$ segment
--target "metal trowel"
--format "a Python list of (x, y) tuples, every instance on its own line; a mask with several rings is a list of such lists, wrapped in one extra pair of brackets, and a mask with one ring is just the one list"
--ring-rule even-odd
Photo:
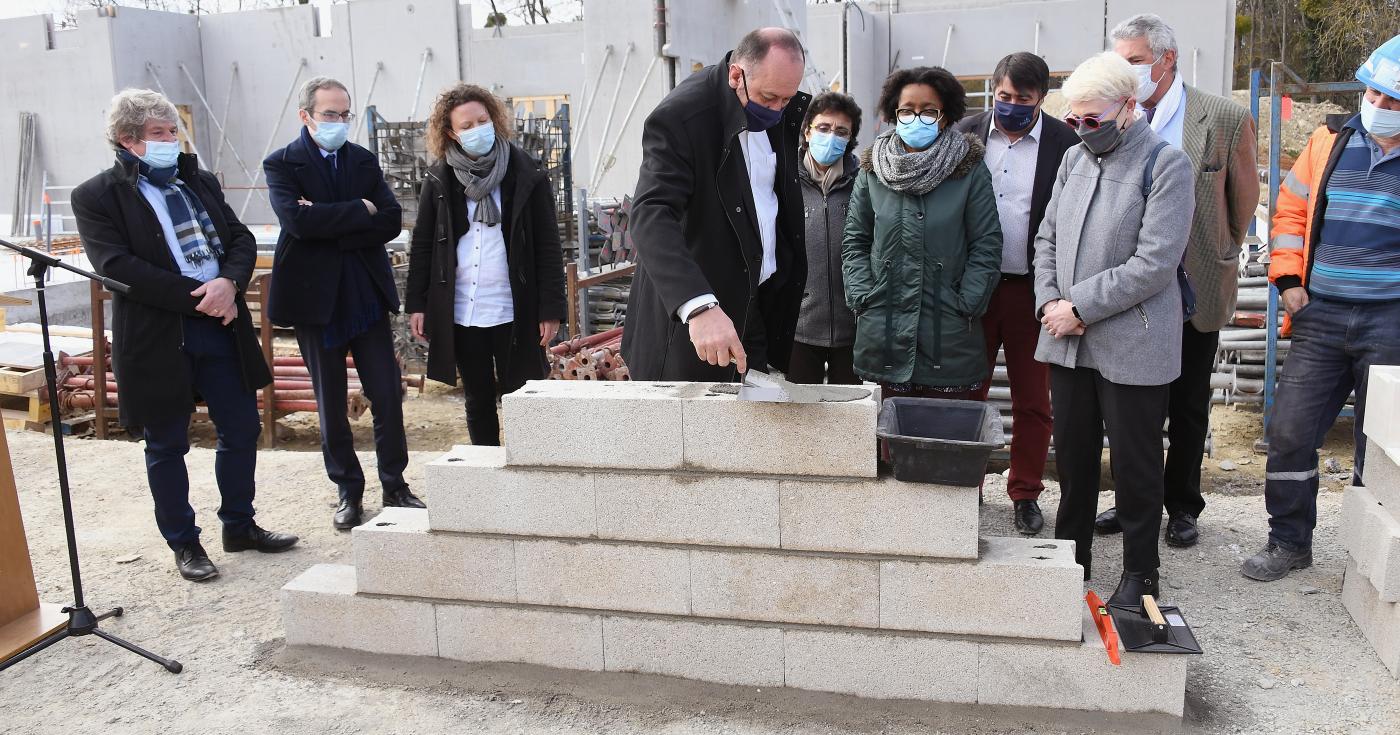
[(791, 383), (760, 371), (751, 369), (744, 374), (738, 396), (740, 400), (750, 401), (784, 403), (816, 403), (821, 401), (821, 395), (812, 388)]

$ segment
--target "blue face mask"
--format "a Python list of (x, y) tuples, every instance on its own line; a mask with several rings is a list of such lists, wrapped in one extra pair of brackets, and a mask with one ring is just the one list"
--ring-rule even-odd
[(923, 150), (933, 144), (940, 132), (939, 125), (923, 123), (916, 115), (909, 123), (897, 122), (896, 131), (903, 142), (910, 148), (916, 150)]
[(1023, 105), (997, 100), (994, 104), (994, 112), (998, 126), (1007, 132), (1018, 133), (1030, 128), (1034, 121), (1037, 110), (1037, 105)]
[(312, 138), (322, 148), (329, 151), (336, 151), (346, 142), (349, 130), (349, 124), (341, 122), (331, 122), (317, 121), (315, 130), (311, 131)]
[(848, 143), (846, 138), (839, 137), (832, 133), (814, 132), (808, 143), (808, 150), (814, 160), (822, 166), (829, 166), (842, 157), (846, 150)]
[(465, 130), (457, 132), (459, 144), (468, 155), (478, 157), (488, 154), (494, 147), (496, 139), (494, 124), (484, 124)]
[(145, 153), (138, 158), (152, 169), (166, 169), (175, 167), (177, 162), (180, 151), (179, 142), (153, 141), (145, 141)]
[(1360, 113), (1362, 123), (1366, 131), (1372, 136), (1384, 138), (1389, 138), (1400, 135), (1400, 111), (1389, 110), (1378, 108), (1369, 101), (1363, 98)]
[(757, 132), (765, 131), (781, 122), (783, 110), (773, 110), (755, 102), (749, 92), (745, 73), (741, 68), (741, 76), (743, 80), (745, 96), (749, 99), (744, 108), (749, 131)]

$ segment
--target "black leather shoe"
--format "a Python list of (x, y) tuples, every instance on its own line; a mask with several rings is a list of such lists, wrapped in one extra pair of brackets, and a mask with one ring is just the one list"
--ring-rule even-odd
[(361, 524), (363, 520), (363, 508), (360, 500), (342, 499), (333, 517), (333, 527), (338, 530), (349, 530)]
[(1145, 595), (1152, 595), (1156, 597), (1160, 595), (1160, 579), (1157, 569), (1149, 572), (1136, 573), (1124, 571), (1121, 577), (1119, 585), (1111, 597), (1108, 604), (1113, 605), (1141, 607), (1141, 598)]
[(392, 492), (385, 492), (383, 496), (383, 507), (426, 508), (426, 504), (412, 493), (406, 486), (405, 488)]
[(174, 551), (178, 570), (186, 580), (199, 582), (215, 578), (220, 574), (199, 542), (192, 542)]
[(1100, 534), (1107, 535), (1121, 533), (1122, 528), (1118, 520), (1116, 507), (1107, 510), (1097, 516), (1094, 522), (1095, 531)]
[(254, 550), (265, 553), (275, 553), (285, 551), (289, 549), (298, 542), (298, 536), (271, 532), (253, 524), (246, 529), (235, 533), (230, 531), (226, 526), (223, 532), (223, 548), (225, 552), (240, 552), (250, 550)]
[(1044, 527), (1044, 518), (1037, 501), (1029, 500), (1014, 500), (1014, 520), (1017, 531), (1023, 535), (1036, 536)]
[(1198, 542), (1199, 536), (1196, 517), (1188, 513), (1183, 513), (1169, 516), (1165, 538), (1167, 544), (1172, 547), (1183, 548), (1194, 546)]

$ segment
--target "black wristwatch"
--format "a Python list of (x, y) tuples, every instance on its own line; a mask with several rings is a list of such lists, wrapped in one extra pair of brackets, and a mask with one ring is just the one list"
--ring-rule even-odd
[(1087, 323), (1084, 321), (1077, 308), (1077, 306), (1072, 306), (1072, 312), (1073, 314), (1082, 326), (1087, 326)]

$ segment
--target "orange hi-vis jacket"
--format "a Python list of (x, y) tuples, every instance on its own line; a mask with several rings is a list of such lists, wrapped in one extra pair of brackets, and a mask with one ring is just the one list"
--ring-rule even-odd
[[(1270, 235), (1270, 260), (1268, 277), (1281, 293), (1289, 288), (1305, 286), (1311, 269), (1313, 248), (1320, 230), (1326, 207), (1326, 185), (1353, 130), (1343, 127), (1352, 115), (1333, 115), (1328, 117), (1327, 124), (1315, 130), (1280, 187)], [(1291, 332), (1291, 319), (1285, 313), (1282, 332), (1286, 335)]]

